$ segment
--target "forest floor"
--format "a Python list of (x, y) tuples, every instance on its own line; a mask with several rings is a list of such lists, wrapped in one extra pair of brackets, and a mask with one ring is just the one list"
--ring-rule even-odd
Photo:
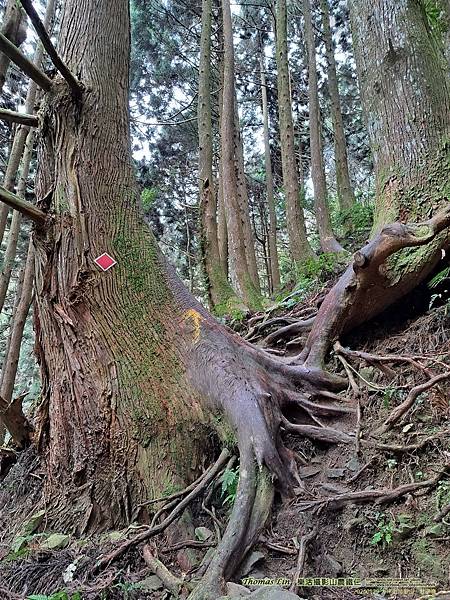
[[(350, 375), (349, 389), (341, 393), (342, 401), (357, 409), (356, 416), (325, 418), (313, 424), (306, 414), (303, 423), (330, 426), (353, 435), (351, 443), (327, 444), (291, 435), (288, 445), (296, 454), (300, 479), (294, 499), (277, 498), (269, 525), (234, 581), (255, 590), (264, 578), (286, 585), (298, 574), (308, 578), (296, 591), (301, 598), (330, 600), (368, 597), (378, 599), (450, 598), (450, 556), (450, 421), (448, 380), (427, 386), (427, 382), (450, 369), (450, 306), (445, 281), (434, 289), (424, 284), (384, 314), (345, 337), (330, 358), (329, 371)], [(33, 522), (21, 536), (7, 529), (9, 476), (2, 483), (4, 508), (0, 513), (0, 597), (16, 599), (35, 598), (40, 600), (159, 599), (172, 597), (144, 561), (141, 546), (132, 546), (128, 552), (88, 582), (84, 576), (98, 556), (140, 531), (135, 528), (82, 540), (78, 540), (35, 532), (46, 528)], [(215, 537), (223, 532), (235, 488), (237, 466), (227, 468), (205, 496), (199, 496), (191, 506), (196, 538), (189, 550), (169, 546), (164, 533), (151, 539), (149, 549), (178, 578), (184, 571), (200, 574), (213, 549)], [(313, 312), (331, 282), (326, 283), (323, 290), (315, 289), (299, 304), (292, 301), (236, 325), (240, 333), (256, 343), (284, 356), (297, 353), (302, 347), (302, 338), (267, 338), (282, 322), (265, 329), (260, 324), (274, 318), (295, 319)], [(14, 497), (24, 497), (24, 513), (32, 511), (34, 494), (38, 494), (39, 474), (31, 449), (16, 464)], [(381, 433), (383, 427), (397, 406), (406, 406), (405, 401), (412, 405)], [(349, 579), (364, 580), (364, 589), (353, 588)], [(17, 488), (17, 472), (23, 468), (22, 489)], [(242, 588), (229, 589), (230, 596), (245, 593)]]

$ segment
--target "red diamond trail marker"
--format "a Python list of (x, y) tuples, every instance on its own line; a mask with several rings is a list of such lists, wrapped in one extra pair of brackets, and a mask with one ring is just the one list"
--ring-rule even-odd
[(107, 271), (109, 269), (117, 263), (109, 254), (105, 252), (94, 260), (94, 261), (103, 271)]

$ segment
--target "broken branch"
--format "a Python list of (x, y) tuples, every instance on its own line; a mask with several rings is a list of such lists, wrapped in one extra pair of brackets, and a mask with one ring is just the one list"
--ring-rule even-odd
[(21, 3), (25, 11), (29, 17), (36, 31), (43, 46), (55, 67), (67, 82), (75, 97), (81, 97), (82, 87), (79, 81), (74, 76), (59, 56), (39, 16), (33, 6), (31, 0), (21, 0)]
[(29, 60), (25, 56), (18, 48), (7, 39), (4, 35), (0, 33), (0, 52), (2, 52), (24, 72), (29, 77), (40, 87), (47, 92), (51, 90), (52, 86), (52, 81), (38, 68)]
[(32, 204), (12, 193), (2, 186), (0, 186), (0, 200), (12, 208), (18, 211), (38, 224), (42, 225), (45, 223), (47, 216), (44, 212)]
[(25, 113), (21, 113), (5, 109), (0, 109), (0, 119), (7, 122), (21, 124), (32, 127), (37, 127), (39, 123), (38, 118), (34, 115), (27, 114)]
[(32, 428), (28, 420), (23, 413), (22, 406), (23, 397), (27, 394), (25, 394), (18, 397), (9, 404), (0, 394), (0, 419), (8, 430), (14, 442), (19, 449), (25, 448), (27, 446), (31, 443)]

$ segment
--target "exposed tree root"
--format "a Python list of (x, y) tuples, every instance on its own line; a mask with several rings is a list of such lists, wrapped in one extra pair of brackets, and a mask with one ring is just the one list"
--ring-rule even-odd
[(325, 427), (318, 427), (298, 424), (294, 424), (286, 420), (283, 421), (283, 422), (287, 431), (294, 432), (316, 440), (319, 441), (338, 444), (339, 443), (349, 444), (354, 442), (354, 437), (341, 431)]
[(194, 489), (192, 489), (186, 497), (181, 500), (167, 517), (160, 523), (146, 529), (132, 538), (122, 543), (114, 550), (106, 555), (100, 557), (94, 566), (93, 572), (99, 571), (124, 554), (129, 548), (147, 540), (165, 530), (184, 510), (218, 474), (223, 466), (229, 458), (229, 453), (225, 448), (211, 469), (207, 472)]
[(143, 547), (143, 557), (146, 564), (150, 569), (152, 573), (156, 574), (164, 585), (164, 587), (177, 597), (183, 585), (183, 580), (173, 575), (161, 561), (154, 556), (149, 545), (148, 544)]
[(445, 436), (450, 435), (450, 430), (446, 429), (441, 431), (437, 433), (426, 437), (419, 442), (412, 444), (403, 445), (389, 444), (385, 444), (373, 443), (370, 441), (362, 440), (362, 444), (368, 447), (387, 452), (392, 453), (405, 453), (412, 452), (416, 450), (421, 449), (431, 442), (441, 437)]
[(407, 494), (410, 494), (425, 488), (433, 488), (449, 471), (449, 466), (445, 466), (434, 478), (421, 482), (411, 483), (402, 485), (392, 490), (364, 490), (346, 493), (331, 498), (309, 501), (303, 501), (298, 503), (299, 510), (322, 510), (326, 508), (334, 510), (339, 509), (348, 504), (360, 504), (373, 502), (375, 505), (379, 505), (391, 502)]
[(407, 397), (400, 405), (395, 408), (384, 422), (382, 426), (376, 430), (375, 434), (381, 434), (387, 431), (400, 420), (413, 405), (417, 397), (424, 392), (446, 379), (450, 378), (450, 371), (434, 377), (428, 381), (412, 388)]
[(298, 555), (296, 567), (294, 575), (292, 579), (292, 583), (289, 590), (297, 594), (298, 590), (297, 580), (298, 581), (303, 571), (306, 558), (308, 544), (317, 536), (318, 530), (318, 525), (312, 531), (305, 535), (300, 538)]
[(203, 578), (191, 594), (188, 600), (208, 600), (216, 598), (222, 594), (226, 580), (234, 573), (241, 559), (256, 540), (262, 527), (265, 523), (269, 514), (273, 500), (273, 486), (268, 476), (257, 467), (252, 448), (247, 442), (246, 446), (241, 447), (241, 457), (239, 482), (233, 509), (224, 535), (213, 557)]
[(275, 331), (267, 336), (263, 341), (263, 346), (269, 346), (279, 342), (281, 340), (286, 340), (301, 333), (309, 331), (312, 327), (314, 322), (314, 317), (304, 320), (300, 320), (280, 328)]
[(450, 207), (447, 203), (443, 209), (426, 222), (415, 224), (405, 224), (398, 222), (387, 225), (356, 254), (348, 268), (325, 298), (316, 317), (305, 347), (296, 360), (302, 364), (318, 367), (323, 365), (330, 346), (345, 332), (377, 315), (387, 307), (413, 289), (430, 273), (441, 257), (440, 249), (448, 243), (447, 236), (443, 235), (441, 243), (430, 249), (429, 260), (420, 262), (417, 270), (404, 274), (389, 270), (386, 260), (401, 249), (427, 245), (450, 225)]

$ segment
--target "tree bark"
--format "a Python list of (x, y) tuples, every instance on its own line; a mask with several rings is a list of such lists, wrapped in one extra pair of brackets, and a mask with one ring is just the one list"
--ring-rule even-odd
[(318, 89), (318, 83), (316, 59), (316, 47), (313, 26), (310, 0), (303, 0), (303, 9), (305, 28), (305, 36), (308, 58), (308, 89), (311, 158), (311, 173), (314, 191), (314, 206), (321, 247), (324, 252), (341, 252), (344, 248), (337, 242), (332, 229), (327, 197), (327, 190), (325, 170), (323, 158), (321, 127), (321, 120)]
[(286, 217), (291, 258), (296, 268), (301, 266), (301, 263), (314, 255), (307, 238), (303, 212), (301, 204), (301, 191), (299, 187), (297, 163), (296, 161), (289, 78), (287, 32), (287, 17), (286, 0), (277, 0), (276, 11), (276, 56), (278, 76), (278, 101), (280, 136), (282, 160), (283, 181), (285, 190), (286, 206)]
[(222, 120), (221, 125), (221, 147), (223, 195), (227, 221), (229, 248), (231, 256), (231, 263), (234, 269), (242, 298), (246, 306), (257, 309), (260, 305), (260, 295), (253, 281), (247, 259), (245, 231), (243, 226), (241, 204), (239, 200), (238, 175), (236, 165), (235, 143), (236, 139), (235, 120), (235, 82), (233, 37), (231, 15), (229, 0), (224, 0), (222, 4), (224, 41), (224, 75)]
[(323, 302), (301, 357), (309, 365), (322, 365), (330, 345), (340, 334), (373, 317), (417, 286), (438, 264), (449, 245), (449, 234), (445, 211), (448, 205), (450, 110), (450, 85), (448, 72), (443, 65), (439, 42), (429, 30), (420, 4), (403, 0), (393, 3), (388, 0), (351, 0), (350, 9), (356, 61), (363, 104), (375, 163), (376, 189), (375, 218), (371, 241), (357, 254), (345, 273)]
[(245, 169), (243, 143), (241, 135), (237, 96), (235, 91), (234, 104), (234, 142), (235, 166), (237, 177), (238, 198), (239, 202), (247, 263), (250, 276), (254, 287), (258, 294), (261, 294), (257, 263), (255, 249), (255, 241), (250, 218), (250, 209), (247, 183), (245, 173)]
[(202, 254), (210, 308), (221, 314), (227, 311), (229, 301), (236, 297), (227, 279), (227, 274), (223, 270), (220, 257), (217, 222), (217, 202), (214, 185), (213, 172), (213, 150), (210, 83), (211, 79), (211, 38), (212, 4), (211, 0), (203, 0), (202, 7), (202, 28), (200, 48), (198, 110), (199, 154), (199, 175)]
[(280, 276), (277, 243), (277, 221), (275, 207), (273, 177), (269, 137), (269, 119), (268, 110), (267, 87), (265, 73), (266, 66), (265, 62), (264, 49), (260, 41), (260, 68), (261, 84), (262, 106), (263, 121), (264, 143), (265, 171), (268, 210), (269, 214), (269, 226), (268, 235), (269, 257), (270, 275), (272, 287), (272, 292), (280, 287)]
[[(223, 193), (223, 180), (222, 157), (219, 143), (218, 162), (218, 190), (217, 194), (218, 214), (218, 233), (219, 253), (223, 271), (228, 277), (229, 273), (228, 254), (228, 234), (226, 217)], [(224, 74), (223, 51), (223, 35), (222, 18), (221, 16), (222, 10), (219, 2), (218, 13), (218, 18), (220, 25), (218, 33), (219, 60), (218, 103), (217, 107), (219, 118), (219, 133), (221, 133), (223, 106), (223, 88)]]
[[(8, 0), (5, 9), (1, 31), (1, 33), (11, 41), (15, 46), (20, 47), (26, 37), (26, 16), (24, 12), (16, 1), (17, 0)], [(10, 62), (9, 58), (4, 54), (0, 52), (0, 94), (3, 89), (6, 78), (7, 72)]]
[(351, 210), (355, 202), (355, 198), (350, 178), (348, 165), (347, 146), (343, 122), (336, 64), (335, 51), (330, 22), (330, 18), (328, 0), (320, 0), (320, 4), (322, 16), (322, 25), (325, 45), (327, 64), (328, 88), (330, 96), (331, 114), (333, 125), (335, 157), (336, 182), (339, 207), (342, 212), (347, 213)]

